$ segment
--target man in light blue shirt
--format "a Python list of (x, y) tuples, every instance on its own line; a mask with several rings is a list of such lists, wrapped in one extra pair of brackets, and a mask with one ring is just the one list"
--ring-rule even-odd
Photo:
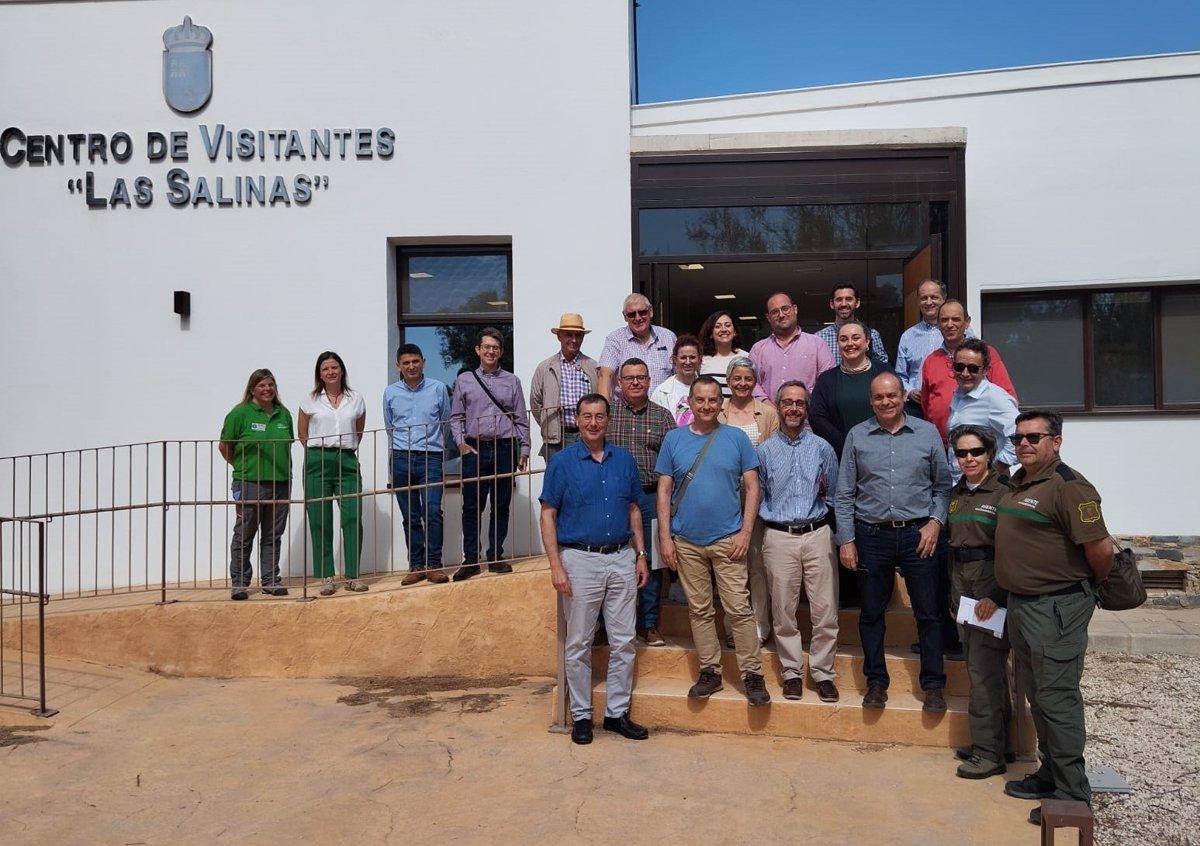
[(942, 620), (949, 607), (938, 599), (939, 531), (946, 522), (951, 483), (945, 449), (936, 426), (904, 414), (903, 388), (897, 375), (883, 372), (871, 381), (871, 404), (875, 416), (850, 429), (842, 452), (835, 503), (840, 562), (847, 568), (857, 572), (861, 598), (859, 629), (868, 689), (862, 707), (879, 710), (886, 706), (890, 681), (884, 649), (887, 607), (894, 589), (896, 569), (903, 575), (918, 628), (921, 660), (920, 684), (925, 693), (924, 710), (935, 713), (945, 712)]
[[(951, 399), (948, 432), (961, 425), (977, 425), (990, 430), (996, 438), (998, 448), (995, 461), (1006, 469), (1016, 463), (1015, 451), (1009, 439), (1015, 432), (1019, 409), (1011, 395), (988, 380), (987, 374), (991, 365), (990, 351), (987, 344), (977, 339), (964, 339), (955, 350), (953, 367), (957, 387)], [(953, 439), (947, 454), (953, 482), (957, 483), (962, 474), (953, 455)]]
[(443, 520), (442, 509), (443, 460), (446, 422), (450, 415), (450, 396), (444, 383), (424, 378), (425, 359), (418, 345), (405, 344), (398, 351), (396, 362), (403, 378), (385, 388), (383, 400), (383, 421), (391, 439), (392, 483), (402, 515), (409, 557), (409, 572), (402, 581), (402, 585), (411, 585), (425, 579), (435, 583), (447, 582), (448, 578), (442, 570)]
[[(909, 402), (906, 413), (919, 412), (921, 381), (921, 368), (928, 355), (943, 345), (944, 340), (938, 325), (938, 311), (945, 299), (945, 289), (938, 281), (927, 280), (918, 287), (918, 297), (922, 320), (905, 330), (899, 341), (895, 370), (900, 377)], [(966, 332), (966, 337), (975, 337), (969, 328)]]
[(769, 580), (774, 634), (783, 674), (783, 692), (786, 699), (801, 700), (803, 691), (803, 642), (796, 618), (801, 588), (808, 596), (813, 633), (810, 645), (809, 671), (822, 702), (838, 702), (834, 665), (838, 635), (839, 572), (829, 516), (836, 489), (839, 466), (832, 445), (804, 427), (809, 393), (803, 384), (794, 380), (782, 383), (774, 400), (780, 415), (780, 431), (757, 447), (762, 502), (758, 513), (764, 522), (763, 559)]
[(689, 425), (669, 432), (663, 441), (654, 470), (659, 476), (657, 497), (660, 549), (665, 564), (678, 572), (688, 602), (690, 623), (700, 665), (699, 679), (687, 694), (692, 698), (705, 698), (722, 689), (720, 644), (716, 630), (712, 586), (714, 576), (724, 613), (731, 618), (738, 665), (752, 706), (771, 702), (762, 677), (759, 637), (749, 600), (747, 558), (759, 500), (758, 459), (748, 437), (737, 427), (719, 424), (717, 417), (722, 407), (721, 385), (711, 376), (698, 376), (689, 389), (689, 403), (694, 419)]

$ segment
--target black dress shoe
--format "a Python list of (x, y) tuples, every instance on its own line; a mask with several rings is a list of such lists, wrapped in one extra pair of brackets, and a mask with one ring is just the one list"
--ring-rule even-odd
[(593, 740), (593, 721), (589, 718), (586, 718), (574, 721), (571, 736), (572, 741), (576, 744), (583, 745), (590, 744)]
[(512, 566), (506, 562), (493, 562), (488, 564), (488, 570), (492, 573), (512, 573)]
[(603, 723), (603, 728), (608, 731), (616, 732), (629, 740), (644, 740), (648, 738), (648, 729), (631, 721), (627, 712), (619, 718), (605, 717)]
[[(963, 747), (955, 750), (955, 754), (958, 759), (963, 761), (967, 761), (974, 755), (974, 751), (973, 747)], [(1010, 751), (1006, 751), (1003, 756), (1006, 764), (1014, 763), (1016, 759), (1015, 753)]]
[(247, 590), (243, 588), (234, 588), (231, 592), (231, 600), (238, 601), (247, 600), (249, 595)]
[(464, 564), (458, 568), (452, 577), (452, 581), (456, 582), (463, 581), (479, 574), (481, 571), (479, 564)]
[(263, 594), (278, 597), (283, 596), (287, 596), (288, 592), (287, 588), (277, 584), (275, 585), (266, 585), (261, 588)]

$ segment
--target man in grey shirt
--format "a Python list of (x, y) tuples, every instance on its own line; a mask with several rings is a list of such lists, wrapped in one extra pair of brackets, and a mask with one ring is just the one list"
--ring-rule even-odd
[(904, 390), (897, 375), (883, 372), (871, 381), (871, 405), (875, 416), (853, 427), (847, 435), (840, 465), (835, 504), (840, 563), (857, 573), (861, 599), (859, 628), (868, 688), (862, 707), (884, 709), (890, 680), (884, 655), (885, 615), (894, 587), (896, 568), (904, 578), (918, 628), (921, 650), (920, 684), (925, 693), (923, 710), (936, 713), (945, 711), (942, 631), (940, 621), (946, 610), (937, 603), (937, 544), (941, 526), (946, 523), (951, 477), (940, 436), (933, 424), (904, 415)]

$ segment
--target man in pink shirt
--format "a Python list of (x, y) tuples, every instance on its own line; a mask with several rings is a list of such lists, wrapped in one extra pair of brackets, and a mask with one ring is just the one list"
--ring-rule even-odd
[[(971, 320), (962, 302), (948, 298), (940, 307), (938, 313), (938, 325), (944, 340), (943, 346), (928, 355), (921, 368), (920, 401), (924, 418), (937, 427), (945, 443), (947, 437), (947, 426), (950, 414), (950, 403), (957, 386), (953, 368), (955, 350), (966, 336)], [(1001, 388), (1018, 401), (1015, 389), (998, 352), (989, 345), (991, 364), (988, 374), (989, 381)]]
[(834, 366), (833, 356), (826, 344), (816, 335), (805, 333), (798, 327), (797, 308), (787, 293), (775, 293), (767, 301), (767, 318), (773, 334), (757, 342), (751, 349), (749, 355), (758, 368), (759, 376), (753, 395), (768, 402), (772, 402), (778, 387), (788, 380), (799, 380), (811, 391), (818, 375)]

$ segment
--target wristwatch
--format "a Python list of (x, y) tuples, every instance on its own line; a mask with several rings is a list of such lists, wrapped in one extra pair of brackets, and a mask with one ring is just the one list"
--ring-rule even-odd
[(635, 557), (648, 557), (648, 553), (644, 550), (640, 550), (639, 552), (638, 550)]

